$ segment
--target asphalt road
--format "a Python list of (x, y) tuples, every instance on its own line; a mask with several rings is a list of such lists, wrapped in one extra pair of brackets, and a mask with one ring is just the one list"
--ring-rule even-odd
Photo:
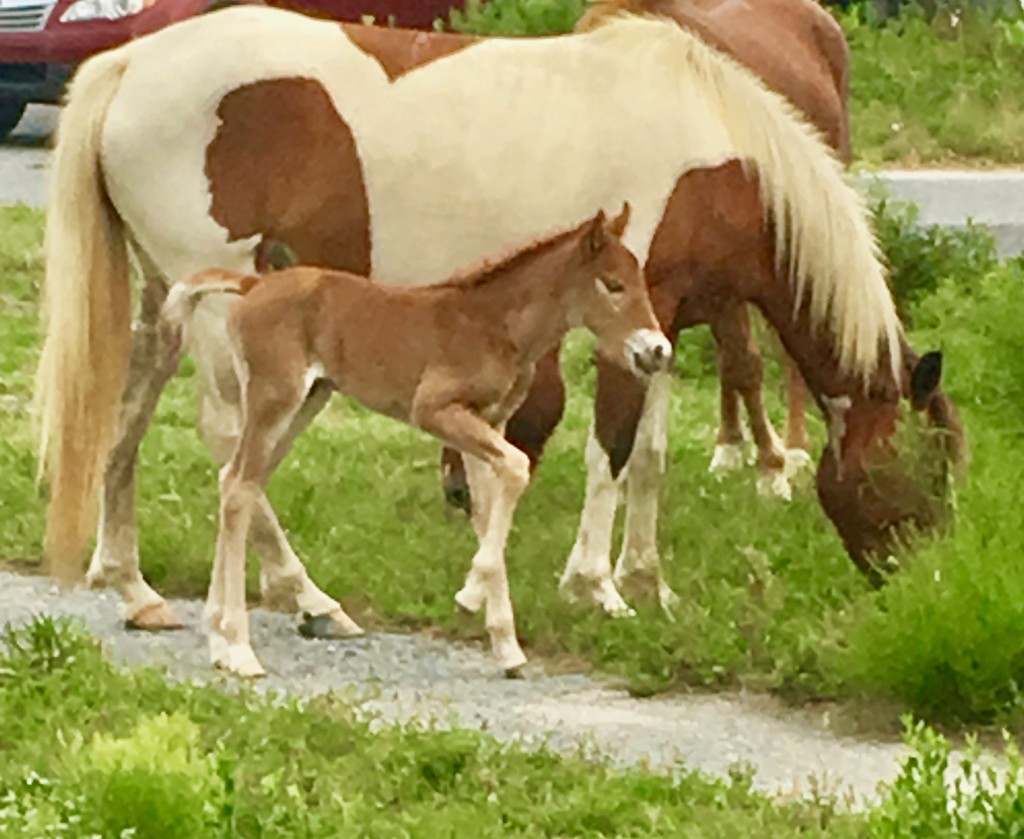
[[(965, 224), (968, 218), (993, 230), (1004, 256), (1024, 252), (1024, 168), (983, 171), (924, 170), (918, 171), (889, 171), (881, 175), (897, 198), (918, 203), (921, 222), (957, 226)], [(45, 206), (45, 168), (48, 157), (46, 149), (56, 121), (56, 107), (31, 107), (6, 145), (0, 146), (0, 205), (22, 202), (37, 207)]]

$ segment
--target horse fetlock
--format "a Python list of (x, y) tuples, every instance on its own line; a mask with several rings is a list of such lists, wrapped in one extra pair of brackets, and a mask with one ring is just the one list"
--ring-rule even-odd
[(652, 565), (648, 563), (638, 564), (629, 564), (622, 558), (619, 562), (613, 580), (617, 588), (622, 595), (630, 600), (649, 601), (659, 597), (663, 584), (659, 570), (656, 564)]
[(792, 500), (792, 490), (784, 467), (763, 472), (758, 479), (757, 488), (758, 494), (763, 497), (780, 499), (786, 501)]
[(609, 575), (591, 575), (578, 572), (568, 572), (562, 576), (559, 585), (559, 592), (566, 601), (573, 604), (585, 604), (599, 607), (608, 615), (615, 618), (635, 616), (635, 612), (622, 597)]
[(514, 677), (527, 662), (527, 658), (521, 648), (516, 637), (514, 629), (503, 624), (501, 627), (487, 628), (491, 639), (492, 653), (507, 676)]
[(744, 466), (746, 459), (743, 444), (725, 443), (720, 443), (715, 446), (713, 457), (708, 470), (712, 475), (721, 475), (738, 470)]

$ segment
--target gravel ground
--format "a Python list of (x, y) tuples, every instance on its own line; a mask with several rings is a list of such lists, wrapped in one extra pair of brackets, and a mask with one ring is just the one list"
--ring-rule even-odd
[[(855, 806), (874, 798), (878, 782), (893, 779), (907, 750), (901, 743), (873, 741), (837, 735), (829, 730), (827, 716), (783, 708), (769, 698), (744, 694), (697, 695), (636, 699), (607, 684), (583, 675), (546, 675), (538, 663), (527, 666), (523, 680), (502, 679), (486, 650), (421, 636), (378, 633), (345, 642), (306, 641), (297, 636), (292, 618), (255, 609), (252, 613), (254, 646), (271, 675), (260, 682), (261, 689), (309, 695), (335, 690), (350, 692), (365, 710), (385, 721), (425, 720), (484, 730), (500, 739), (531, 743), (545, 740), (557, 749), (574, 750), (581, 744), (621, 765), (646, 765), (665, 772), (681, 766), (723, 776), (737, 760), (753, 767), (755, 788), (787, 797), (824, 789), (834, 791)], [(184, 631), (160, 634), (130, 633), (121, 628), (115, 595), (78, 590), (62, 595), (45, 578), (0, 572), (0, 624), (26, 622), (39, 613), (77, 617), (103, 642), (113, 659), (128, 663), (165, 665), (172, 679), (218, 680), (207, 663), (205, 639), (199, 630), (201, 602), (171, 601), (178, 614), (190, 627)]]

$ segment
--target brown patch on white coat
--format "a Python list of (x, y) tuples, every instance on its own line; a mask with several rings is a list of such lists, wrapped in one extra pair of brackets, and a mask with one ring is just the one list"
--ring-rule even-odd
[(526, 660), (516, 638), (503, 556), (515, 506), (529, 481), (528, 457), (505, 440), (501, 431), (528, 391), (536, 362), (560, 342), (569, 329), (582, 324), (597, 337), (598, 352), (609, 362), (643, 376), (665, 368), (670, 358), (668, 340), (659, 332), (639, 264), (619, 239), (628, 221), (629, 205), (611, 222), (601, 213), (575, 229), (544, 240), (497, 263), (436, 285), (407, 289), (382, 286), (354, 274), (300, 266), (260, 278), (218, 270), (205, 271), (172, 289), (164, 314), (169, 322), (185, 328), (194, 299), (204, 294), (229, 291), (245, 295), (231, 311), (229, 326), (238, 369), (244, 384), (244, 422), (238, 447), (221, 477), (221, 524), (207, 609), (212, 662), (247, 677), (264, 673), (251, 647), (245, 605), (245, 544), (252, 512), (274, 467), (295, 435), (295, 422), (312, 419), (304, 410), (312, 376), (376, 411), (419, 427), (465, 455), (477, 501), (474, 522), (480, 545), (457, 603), (474, 613), (484, 606), (493, 652), (506, 673), (517, 670)]

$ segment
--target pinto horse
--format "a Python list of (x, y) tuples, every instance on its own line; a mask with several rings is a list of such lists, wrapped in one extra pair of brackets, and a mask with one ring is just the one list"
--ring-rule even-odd
[[(480, 544), (465, 584), (455, 601), (471, 613), (484, 607), (494, 656), (509, 675), (527, 661), (516, 637), (505, 563), (506, 544), (516, 506), (530, 479), (529, 457), (504, 439), (503, 427), (529, 390), (536, 361), (559, 345), (570, 328), (583, 324), (597, 339), (597, 355), (626, 374), (645, 377), (669, 366), (672, 350), (657, 325), (637, 259), (619, 240), (629, 218), (629, 205), (611, 222), (601, 212), (575, 229), (546, 238), (502, 260), (437, 284), (415, 288), (390, 288), (352, 274), (299, 266), (261, 279), (214, 268), (172, 288), (164, 309), (167, 322), (176, 333), (189, 323), (195, 302), (205, 294), (231, 292), (246, 295), (231, 311), (227, 328), (242, 391), (242, 425), (237, 445), (221, 478), (221, 525), (206, 613), (212, 663), (247, 677), (265, 674), (250, 644), (245, 598), (246, 540), (255, 507), (270, 508), (264, 489), (277, 463), (335, 390), (353, 397), (372, 410), (412, 424), (462, 452), (478, 502), (473, 520)], [(352, 636), (362, 631), (339, 607), (333, 619)]]
[[(833, 436), (818, 473), (822, 503), (857, 561), (889, 548), (905, 524), (928, 525), (932, 484), (905, 473), (893, 442), (911, 382), (916, 384), (913, 404), (938, 426), (955, 425), (931, 364), (923, 376), (905, 343), (862, 199), (816, 131), (753, 74), (668, 19), (615, 17), (591, 32), (546, 38), (475, 40), (332, 24), (275, 9), (237, 7), (190, 20), (91, 58), (77, 72), (59, 125), (47, 226), (45, 294), (46, 333), (37, 386), (42, 455), (51, 490), (45, 551), (51, 573), (74, 579), (102, 487), (100, 534), (86, 580), (117, 587), (130, 624), (156, 629), (177, 624), (174, 615), (140, 574), (133, 509), (135, 452), (177, 358), (157, 316), (168, 286), (210, 266), (251, 274), (259, 244), (267, 239), (285, 243), (304, 264), (333, 266), (398, 286), (439, 281), (464, 264), (583, 220), (625, 198), (633, 210), (622, 240), (644, 267), (660, 323), (678, 332), (679, 283), (694, 283), (685, 308), (745, 299), (761, 306), (821, 406), (834, 406)], [(587, 446), (588, 504), (563, 583), (614, 614), (629, 610), (610, 574), (610, 522), (634, 437), (638, 443), (628, 470), (629, 510), (621, 583), (648, 581), (667, 600), (656, 552), (657, 488), (664, 457), (669, 374), (656, 374), (649, 389), (632, 388), (601, 361), (595, 424)], [(227, 463), (237, 442), (241, 402), (224, 333), (225, 312), (212, 305), (196, 315), (191, 347), (200, 383), (200, 429), (216, 460)], [(278, 607), (327, 617), (338, 605), (311, 582), (270, 510), (257, 508), (250, 528), (265, 600)], [(691, 273), (693, 218), (709, 214), (747, 240), (744, 272), (702, 276)], [(131, 351), (128, 242), (143, 271), (142, 316)], [(900, 484), (895, 498), (868, 473), (878, 463)], [(770, 223), (774, 237), (754, 236), (754, 219)], [(522, 449), (512, 417), (506, 435)]]
[[(786, 97), (817, 127), (847, 166), (851, 158), (848, 118), (849, 48), (840, 25), (814, 0), (656, 0), (595, 0), (581, 17), (575, 31), (590, 31), (612, 15), (624, 12), (657, 14), (670, 18), (752, 70), (772, 89)], [(787, 382), (787, 423), (784, 440), (775, 432), (763, 402), (764, 367), (753, 340), (747, 308), (742, 301), (724, 301), (709, 324), (719, 350), (720, 420), (710, 471), (723, 474), (744, 464), (744, 435), (740, 409), (741, 399), (748, 415), (760, 473), (758, 488), (764, 493), (787, 499), (791, 498), (790, 474), (810, 462), (810, 444), (805, 415), (806, 386), (789, 356), (783, 351), (782, 360)], [(537, 459), (564, 406), (564, 387), (554, 358), (545, 367), (532, 398), (517, 415), (511, 432), (528, 441)], [(694, 274), (742, 270), (742, 242), (736, 242), (737, 256), (731, 261), (722, 248), (693, 250), (681, 258), (694, 265)], [(447, 450), (442, 454), (445, 494), (451, 504), (467, 509), (470, 502), (458, 456)], [(718, 224), (715, 216), (691, 219), (691, 226), (713, 228)], [(729, 185), (723, 182), (723, 188), (711, 188), (714, 195), (729, 195)], [(758, 217), (752, 219), (764, 236), (770, 236)], [(703, 238), (695, 236), (688, 240), (704, 249)]]

